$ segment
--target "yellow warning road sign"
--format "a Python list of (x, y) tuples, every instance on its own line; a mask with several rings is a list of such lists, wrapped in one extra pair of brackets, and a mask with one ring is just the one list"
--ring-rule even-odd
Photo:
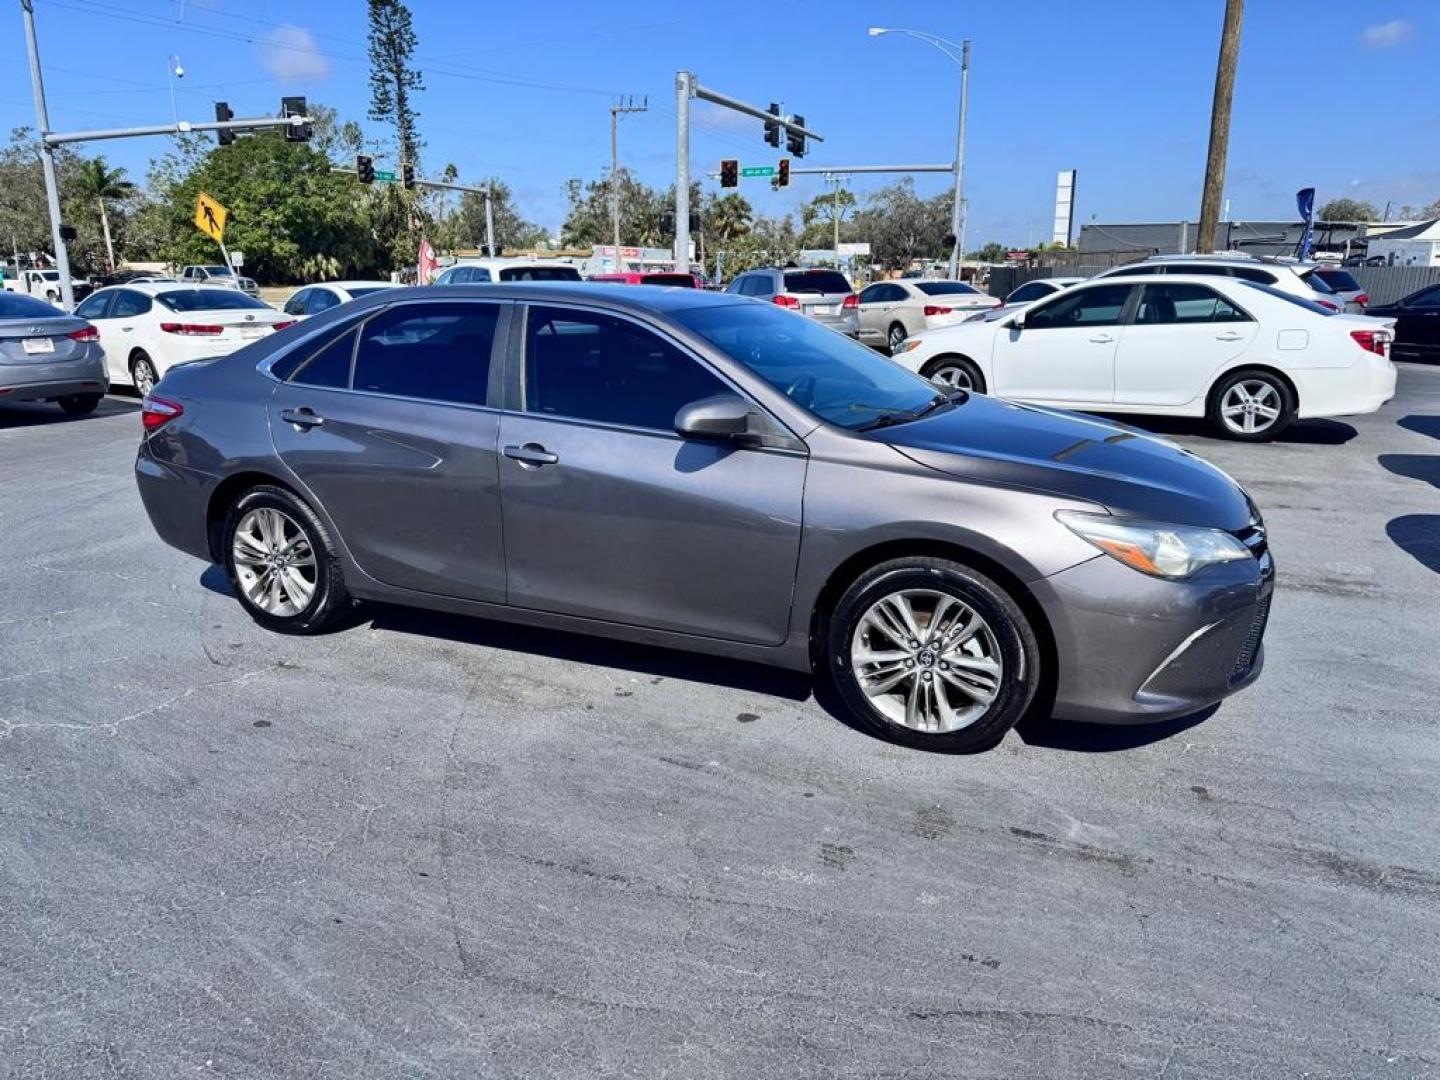
[(223, 241), (224, 230), (229, 211), (212, 197), (202, 191), (197, 198), (194, 220), (197, 229), (218, 243)]

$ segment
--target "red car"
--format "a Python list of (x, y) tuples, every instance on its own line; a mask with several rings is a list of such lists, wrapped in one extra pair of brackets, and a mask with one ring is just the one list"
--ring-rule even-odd
[(704, 288), (701, 280), (695, 274), (674, 272), (613, 272), (593, 275), (588, 279), (592, 281), (636, 285), (640, 284), (692, 288)]

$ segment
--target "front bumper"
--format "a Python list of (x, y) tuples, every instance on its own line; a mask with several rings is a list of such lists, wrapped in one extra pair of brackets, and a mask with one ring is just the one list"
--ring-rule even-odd
[(1054, 713), (1059, 718), (1098, 723), (1146, 723), (1187, 715), (1206, 708), (1255, 681), (1264, 666), (1263, 639), (1274, 589), (1274, 563), (1267, 550), (1256, 559), (1210, 567), (1187, 580), (1173, 581), (1147, 576), (1102, 555), (1031, 585), (1046, 614), (1055, 639), (1057, 667)]
[(0, 365), (0, 402), (22, 402), (45, 401), (67, 396), (106, 394), (110, 386), (103, 353), (98, 345), (91, 345), (84, 356), (72, 360)]

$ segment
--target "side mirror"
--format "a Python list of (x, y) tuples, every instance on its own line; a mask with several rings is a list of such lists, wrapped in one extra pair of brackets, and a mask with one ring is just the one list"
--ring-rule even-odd
[(750, 430), (750, 404), (735, 394), (723, 393), (692, 402), (682, 407), (675, 416), (674, 429), (683, 436), (694, 438), (715, 438), (726, 439), (744, 435)]
[(1023, 309), (1013, 316), (1008, 324), (1010, 328), (1017, 330), (1024, 329), (1026, 313)]

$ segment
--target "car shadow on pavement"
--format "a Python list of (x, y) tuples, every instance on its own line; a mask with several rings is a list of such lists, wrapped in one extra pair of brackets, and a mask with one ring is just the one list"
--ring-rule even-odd
[[(1346, 422), (1321, 418), (1296, 421), (1275, 439), (1275, 443), (1337, 446), (1345, 444), (1358, 434), (1357, 429)], [(1176, 435), (1205, 438), (1218, 442), (1231, 441), (1217, 437), (1204, 420), (1185, 417), (1143, 416), (1112, 414), (1109, 419), (1159, 435), (1169, 436)]]
[(1396, 545), (1432, 572), (1440, 574), (1440, 515), (1414, 514), (1395, 518), (1386, 524), (1386, 533)]
[(1016, 726), (1015, 731), (1027, 745), (1083, 753), (1108, 753), (1135, 749), (1168, 739), (1209, 719), (1220, 707), (1216, 704), (1184, 717), (1150, 723), (1109, 725), (1076, 722), (1048, 716), (1028, 716)]
[(1396, 475), (1429, 483), (1440, 488), (1440, 456), (1417, 454), (1383, 454), (1378, 456), (1377, 461), (1386, 470)]
[(1400, 419), (1397, 423), (1401, 427), (1432, 438), (1440, 439), (1440, 416), (1422, 415), (1410, 415)]
[(0, 404), (0, 430), (25, 427), (35, 427), (59, 424), (84, 423), (93, 419), (139, 412), (140, 406), (139, 401), (118, 400), (113, 397), (106, 397), (92, 413), (81, 416), (72, 416), (62, 411), (58, 405), (51, 403), (24, 403)]

